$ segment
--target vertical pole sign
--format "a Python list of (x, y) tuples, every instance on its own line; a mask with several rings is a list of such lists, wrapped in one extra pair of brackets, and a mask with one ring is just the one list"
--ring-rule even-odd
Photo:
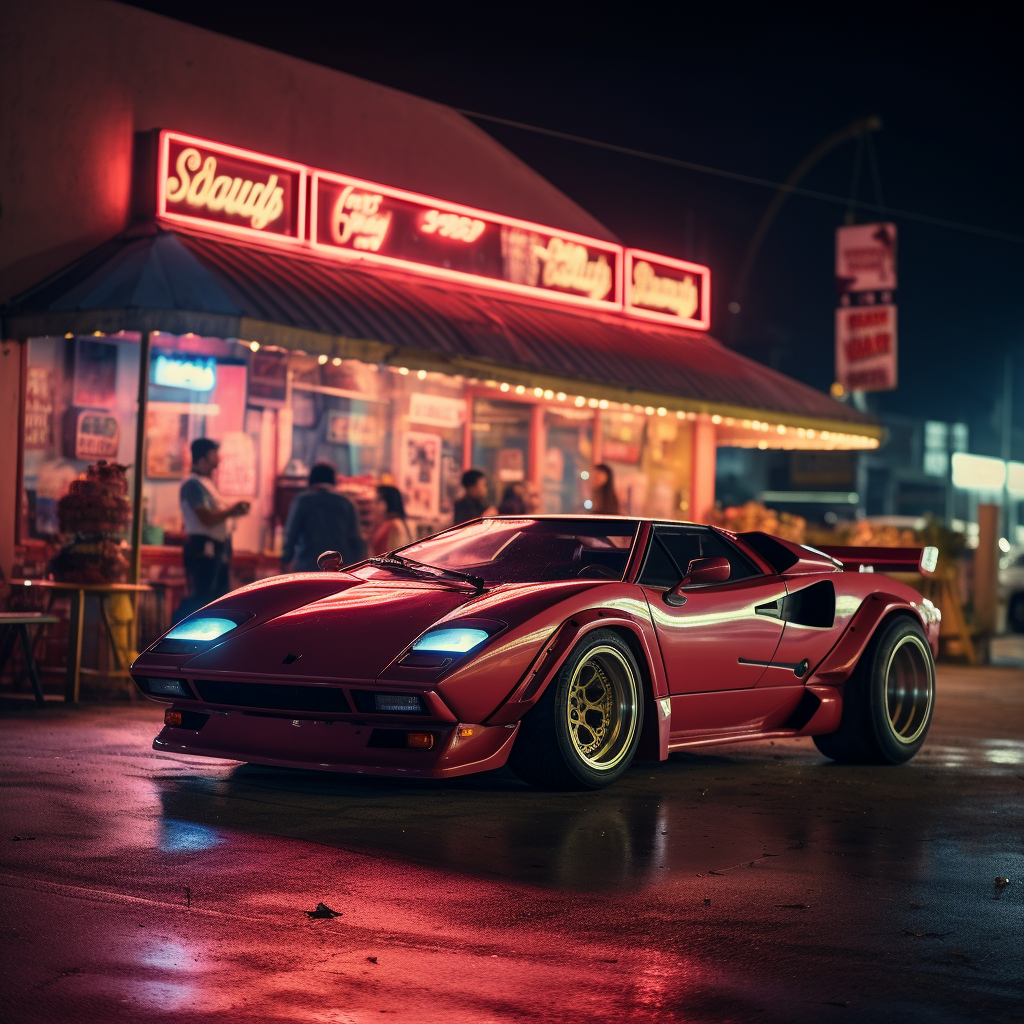
[(875, 391), (894, 390), (897, 386), (896, 226), (890, 222), (839, 227), (836, 233), (835, 269), (838, 303), (835, 313), (836, 380), (848, 390)]

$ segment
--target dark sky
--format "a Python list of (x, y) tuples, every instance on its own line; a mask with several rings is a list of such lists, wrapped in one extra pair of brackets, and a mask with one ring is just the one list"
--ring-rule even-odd
[[(673, 5), (642, 3), (442, 7), (300, 2), (271, 7), (178, 0), (137, 5), (444, 103), (779, 182), (821, 141), (859, 116), (877, 113), (884, 126), (874, 137), (883, 201), (893, 207), (1023, 236), (1019, 58), (1009, 5), (903, 10), (875, 5), (845, 7), (842, 22), (817, 7), (788, 13), (779, 6)], [(714, 274), (713, 334), (823, 390), (833, 379), (833, 234), (844, 207), (797, 196), (789, 198), (761, 248), (738, 325), (726, 308), (742, 255), (771, 191), (482, 122), (486, 130), (591, 212), (627, 243), (710, 264)], [(900, 388), (870, 400), (879, 410), (970, 422), (975, 452), (997, 454), (1005, 349), (1016, 349), (1015, 458), (1024, 458), (1024, 245), (896, 218), (900, 233)], [(846, 196), (850, 189), (856, 146), (849, 142), (824, 158), (802, 183), (806, 188)], [(860, 198), (877, 198), (867, 160), (860, 178)]]

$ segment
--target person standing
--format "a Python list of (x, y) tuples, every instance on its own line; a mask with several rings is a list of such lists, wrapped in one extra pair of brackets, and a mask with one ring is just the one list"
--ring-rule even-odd
[(231, 535), (234, 525), (230, 520), (249, 513), (250, 505), (246, 500), (227, 505), (218, 492), (211, 476), (219, 463), (219, 444), (209, 438), (198, 438), (191, 443), (192, 471), (180, 488), (179, 496), (185, 531), (187, 537), (183, 551), (183, 561), (189, 590), (179, 605), (175, 615), (177, 621), (227, 593), (230, 587)]
[(377, 510), (382, 519), (372, 539), (371, 546), (373, 555), (381, 555), (412, 542), (413, 538), (405, 517), (404, 504), (401, 493), (396, 487), (389, 485), (379, 485), (377, 489)]
[(482, 517), (494, 516), (499, 512), (495, 506), (487, 506), (488, 491), (486, 474), (479, 469), (471, 468), (463, 473), (461, 480), (464, 493), (462, 497), (455, 502), (453, 526), (470, 520)]
[(286, 572), (290, 562), (292, 572), (317, 572), (317, 557), (325, 551), (336, 550), (342, 555), (342, 564), (350, 564), (366, 558), (366, 544), (360, 533), (357, 514), (353, 504), (336, 490), (336, 472), (334, 466), (326, 462), (315, 464), (309, 475), (308, 489), (297, 495), (292, 503), (287, 517), (282, 558), (282, 570)]
[(620, 515), (620, 507), (614, 484), (613, 470), (607, 464), (599, 464), (594, 466), (590, 477), (592, 503), (588, 511), (596, 515)]

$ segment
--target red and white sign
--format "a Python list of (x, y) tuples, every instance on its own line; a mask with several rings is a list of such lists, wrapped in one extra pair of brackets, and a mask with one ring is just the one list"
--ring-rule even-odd
[(876, 391), (896, 389), (897, 384), (897, 308), (893, 303), (884, 305), (840, 307), (836, 309), (836, 378), (848, 390)]
[(897, 286), (896, 261), (896, 225), (891, 223), (868, 224), (837, 227), (836, 235), (835, 270), (839, 294), (889, 291), (894, 292)]
[(342, 175), (312, 171), (310, 244), (318, 251), (336, 258), (354, 259), (493, 288), (611, 310), (621, 309), (621, 247), (607, 242), (455, 204)]
[(300, 245), (305, 237), (306, 168), (299, 164), (169, 131), (160, 133), (157, 196), (157, 215), (168, 220), (286, 245)]
[(625, 249), (625, 311), (635, 316), (699, 330), (708, 330), (710, 326), (710, 269), (704, 266), (634, 249)]
[(891, 390), (897, 388), (897, 306), (896, 225), (889, 223), (841, 226), (836, 232), (835, 269), (838, 304), (835, 315), (836, 380), (848, 390), (872, 391)]

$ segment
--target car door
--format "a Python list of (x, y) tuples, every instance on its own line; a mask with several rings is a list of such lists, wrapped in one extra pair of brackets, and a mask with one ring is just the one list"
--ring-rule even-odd
[[(778, 575), (765, 575), (722, 535), (705, 527), (667, 524), (653, 526), (645, 559), (637, 581), (644, 591), (650, 607), (664, 661), (670, 693), (681, 694), (754, 688), (771, 662), (783, 632), (783, 623), (779, 618), (757, 612), (758, 606), (772, 606), (787, 594), (785, 583)], [(731, 572), (727, 582), (683, 588), (684, 603), (676, 606), (667, 602), (666, 594), (679, 583), (693, 558), (728, 558)]]

